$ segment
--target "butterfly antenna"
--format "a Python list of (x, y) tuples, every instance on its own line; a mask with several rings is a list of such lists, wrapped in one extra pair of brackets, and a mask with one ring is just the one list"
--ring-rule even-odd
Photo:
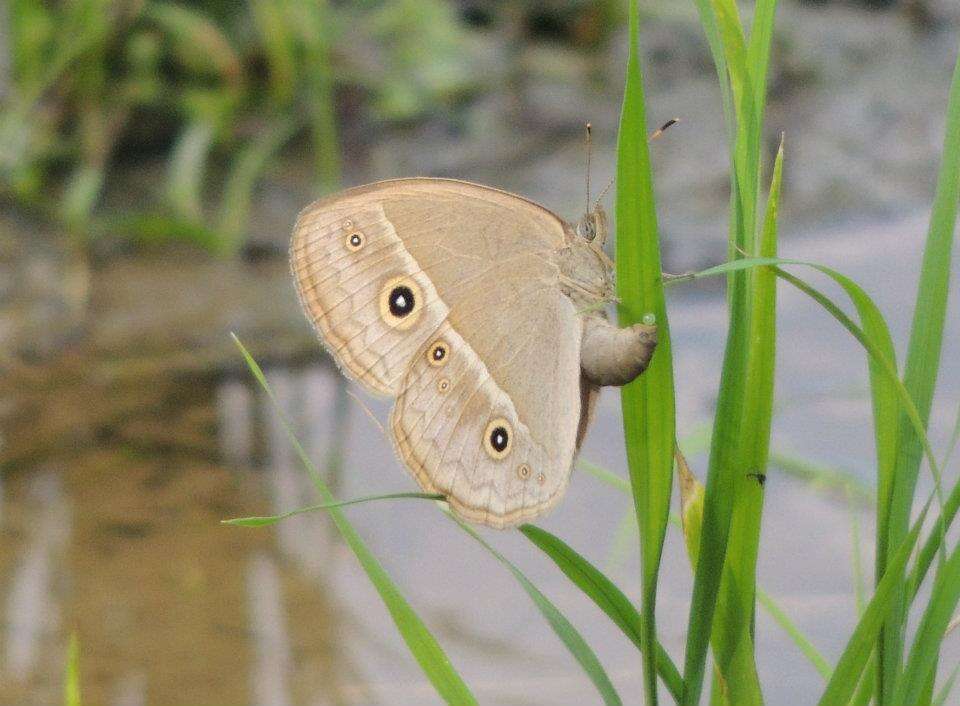
[(658, 138), (668, 129), (674, 125), (680, 122), (680, 118), (672, 118), (666, 122), (659, 128), (652, 133), (649, 138), (650, 141), (654, 140)]
[[(680, 122), (680, 118), (672, 118), (666, 122), (659, 128), (652, 133), (649, 138), (650, 141), (654, 140), (660, 137), (666, 130)], [(611, 180), (602, 191), (594, 203), (594, 210), (614, 183), (615, 179), (611, 179)], [(589, 167), (588, 169), (588, 200), (589, 198)], [(588, 166), (589, 164), (589, 150), (588, 152)], [(588, 123), (588, 135), (589, 133), (589, 125)]]
[(591, 165), (592, 137), (592, 125), (588, 121), (585, 126), (586, 130), (586, 213), (590, 212), (591, 199), (590, 196), (590, 181)]

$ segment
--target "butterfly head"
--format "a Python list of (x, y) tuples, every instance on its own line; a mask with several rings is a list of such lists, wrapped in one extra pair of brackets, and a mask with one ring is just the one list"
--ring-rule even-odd
[(606, 215), (601, 206), (597, 203), (593, 209), (584, 215), (576, 226), (576, 233), (578, 237), (598, 248), (602, 247), (606, 239), (608, 227)]

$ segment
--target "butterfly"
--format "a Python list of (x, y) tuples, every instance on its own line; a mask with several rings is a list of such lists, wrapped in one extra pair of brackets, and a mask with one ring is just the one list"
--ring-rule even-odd
[(613, 264), (602, 249), (608, 226), (598, 203), (574, 226), (533, 201), (493, 188), (451, 179), (412, 178), (376, 182), (320, 199), (301, 211), (294, 228), (289, 257), (300, 301), (322, 342), (346, 375), (370, 391), (395, 398), (389, 425), (396, 452), (424, 491), (442, 494), (458, 517), (501, 529), (539, 516), (554, 506), (566, 491), (574, 458), (589, 427), (601, 385), (624, 385), (645, 370), (656, 346), (656, 328), (642, 323), (622, 330), (607, 321), (603, 308), (614, 299)]

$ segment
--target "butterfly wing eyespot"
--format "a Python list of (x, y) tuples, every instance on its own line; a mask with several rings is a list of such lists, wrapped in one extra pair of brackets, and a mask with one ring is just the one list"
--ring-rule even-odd
[(483, 434), (483, 440), (484, 448), (488, 455), (495, 460), (501, 460), (509, 455), (512, 448), (513, 436), (513, 430), (511, 425), (506, 419), (499, 417), (489, 422)]
[(529, 478), (531, 471), (530, 466), (525, 463), (518, 466), (517, 471), (518, 476), (523, 480)]
[(545, 484), (546, 478), (545, 473), (541, 472), (537, 474), (537, 480), (538, 484), (543, 485)]
[(436, 367), (440, 367), (446, 364), (449, 354), (449, 346), (444, 340), (438, 340), (431, 345), (427, 354), (427, 359), (431, 366)]
[(446, 393), (449, 389), (450, 385), (450, 380), (446, 378), (442, 378), (436, 382), (437, 391), (442, 394)]
[(349, 231), (345, 238), (345, 244), (348, 250), (355, 251), (353, 252), (360, 250), (363, 246), (365, 242), (364, 234), (358, 230)]
[(416, 323), (423, 308), (423, 296), (421, 288), (411, 277), (404, 276), (390, 278), (386, 281), (381, 289), (379, 301), (379, 309), (382, 320), (391, 327), (402, 330), (408, 329)]

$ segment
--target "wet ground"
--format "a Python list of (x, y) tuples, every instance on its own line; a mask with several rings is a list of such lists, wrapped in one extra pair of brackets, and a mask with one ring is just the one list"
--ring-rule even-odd
[[(37, 706), (59, 703), (66, 642), (72, 632), (80, 637), (85, 701), (108, 706), (398, 704), (439, 702), (395, 631), (376, 594), (324, 515), (307, 515), (265, 530), (222, 526), (223, 518), (278, 512), (311, 503), (313, 496), (270, 406), (252, 382), (227, 334), (236, 331), (264, 366), (290, 418), (341, 498), (414, 488), (382, 434), (325, 359), (299, 312), (283, 259), (274, 257), (307, 193), (294, 171), (265, 187), (255, 226), (259, 258), (219, 263), (174, 246), (83, 263), (68, 249), (37, 257), (45, 238), (5, 214), (3, 226), (30, 234), (29, 265), (16, 271), (38, 293), (20, 309), (0, 311), (0, 332), (28, 355), (4, 374), (0, 402), (0, 705)], [(914, 42), (905, 18), (834, 8), (831, 17), (785, 5), (778, 63), (768, 128), (789, 133), (781, 254), (833, 265), (865, 286), (886, 314), (901, 354), (906, 342), (955, 39), (947, 27)], [(596, 703), (592, 687), (508, 572), (427, 501), (400, 501), (346, 510), (484, 705)], [(463, 135), (413, 130), (375, 143), (351, 179), (417, 173), (461, 176), (520, 191), (573, 218), (583, 190), (583, 150), (578, 125), (586, 116), (596, 124), (595, 183), (604, 183), (612, 170), (618, 79), (602, 90), (575, 79), (584, 66), (530, 53), (524, 59), (531, 73), (548, 64), (570, 72), (530, 82), (521, 102), (542, 127)], [(687, 16), (664, 16), (649, 29), (651, 123), (679, 114), (685, 120), (654, 147), (668, 270), (679, 271), (712, 264), (724, 256), (726, 165), (714, 78), (702, 69), (706, 50), (682, 38), (692, 27)], [(865, 357), (849, 335), (801, 294), (781, 285), (775, 450), (845, 471), (872, 484), (872, 440)], [(829, 658), (836, 658), (856, 620), (852, 584), (852, 517), (859, 518), (865, 566), (872, 555), (872, 512), (771, 468), (767, 480), (760, 581)], [(681, 436), (697, 435), (712, 414), (726, 324), (723, 291), (718, 282), (676, 285), (670, 293)], [(631, 512), (629, 500), (585, 473), (576, 472), (565, 502), (541, 523), (612, 574), (628, 595), (638, 600), (636, 552), (617, 546), (616, 534)], [(489, 533), (493, 542), (518, 563), (586, 636), (628, 704), (640, 704), (639, 658), (630, 643), (517, 533)], [(757, 614), (758, 665), (770, 705), (814, 703), (821, 683), (816, 672), (764, 612)], [(677, 660), (681, 659), (691, 578), (678, 533), (671, 529), (665, 554), (659, 609), (661, 639)], [(957, 285), (931, 426), (934, 448), (943, 449), (960, 400)], [(625, 473), (617, 395), (606, 392), (582, 457)], [(363, 398), (378, 418), (386, 418), (386, 402)], [(960, 656), (955, 637), (942, 664), (948, 669)], [(693, 470), (703, 477), (706, 459), (692, 452)], [(477, 113), (499, 109), (495, 95)]]

